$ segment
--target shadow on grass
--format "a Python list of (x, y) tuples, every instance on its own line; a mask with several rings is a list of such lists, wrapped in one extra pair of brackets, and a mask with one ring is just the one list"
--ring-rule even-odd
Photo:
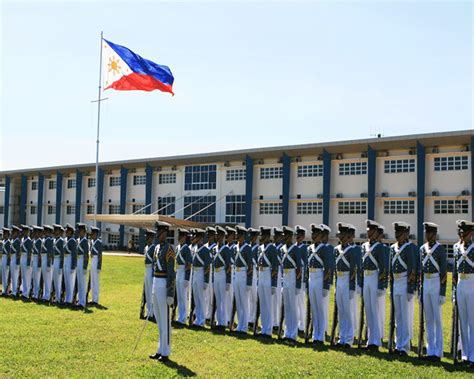
[(170, 360), (167, 362), (162, 363), (169, 368), (176, 370), (176, 373), (181, 376), (188, 377), (197, 376), (197, 374), (193, 371), (186, 367), (174, 361)]

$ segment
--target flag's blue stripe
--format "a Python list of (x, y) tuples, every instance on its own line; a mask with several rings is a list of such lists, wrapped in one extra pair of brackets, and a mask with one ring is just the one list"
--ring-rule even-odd
[(125, 62), (133, 71), (140, 74), (149, 75), (162, 82), (162, 83), (172, 85), (174, 81), (174, 78), (169, 67), (162, 65), (157, 64), (140, 56), (129, 49), (123, 46), (118, 45), (104, 39), (109, 45)]

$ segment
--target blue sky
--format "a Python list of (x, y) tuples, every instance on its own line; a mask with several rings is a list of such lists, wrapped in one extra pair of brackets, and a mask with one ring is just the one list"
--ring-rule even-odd
[(126, 46), (146, 58), (170, 67), (175, 77), (174, 97), (164, 93), (106, 91), (101, 128), (101, 161), (173, 155), (266, 146), (364, 138), (380, 131), (386, 136), (473, 128), (473, 83), (472, 2), (303, 2), (201, 2), (197, 1), (141, 2), (23, 2), (3, 1), (1, 7), (1, 79), (0, 170), (91, 162), (95, 160), (96, 106), (89, 102), (97, 97), (100, 30), (111, 41)]

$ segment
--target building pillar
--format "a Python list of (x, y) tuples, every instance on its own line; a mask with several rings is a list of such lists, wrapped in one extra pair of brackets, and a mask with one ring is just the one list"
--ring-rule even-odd
[[(146, 177), (145, 192), (145, 207), (146, 205), (145, 212), (147, 214), (151, 214), (152, 202), (153, 176), (153, 167), (147, 164), (145, 170)], [(140, 228), (139, 233), (139, 250), (140, 254), (143, 250), (145, 245), (145, 230), (142, 228)]]
[(368, 219), (375, 220), (375, 201), (376, 179), (376, 153), (374, 149), (370, 146), (368, 146), (368, 205), (367, 209), (368, 211)]
[(76, 172), (76, 186), (75, 207), (75, 223), (81, 222), (81, 211), (82, 205), (81, 207), (82, 199), (82, 189), (83, 175), (78, 169)]
[(253, 183), (254, 163), (253, 159), (247, 155), (245, 159), (246, 172), (245, 195), (245, 227), (252, 227), (252, 220), (253, 198)]
[(291, 159), (288, 155), (284, 154), (282, 158), (283, 167), (282, 194), (282, 225), (288, 226), (289, 216), (289, 208), (290, 186), (291, 164)]
[(11, 179), (9, 175), (5, 176), (5, 181), (4, 202), (4, 225), (5, 227), (9, 227), (9, 211), (10, 195), (10, 191)]
[(474, 136), (471, 136), (470, 145), (470, 149), (471, 159), (470, 163), (471, 175), (471, 192), (470, 190), (471, 196), (471, 220), (474, 221)]
[[(127, 181), (128, 169), (122, 166), (120, 172), (120, 214), (125, 214), (126, 210), (127, 183)], [(125, 233), (125, 229), (124, 225), (120, 225), (119, 232), (119, 247), (125, 247), (124, 239)]]
[(37, 225), (40, 226), (42, 225), (43, 205), (44, 189), (44, 177), (45, 176), (40, 173), (39, 172), (38, 181), (38, 189), (37, 210)]
[[(96, 190), (96, 205), (95, 203), (96, 210), (98, 215), (102, 214), (103, 204), (103, 197), (104, 177), (104, 173), (103, 169), (99, 168), (98, 171), (97, 175)], [(96, 222), (97, 226), (101, 232), (101, 229), (102, 223), (100, 222)]]
[(424, 241), (423, 232), (424, 213), (425, 205), (425, 147), (421, 143), (417, 141), (416, 151), (417, 155), (417, 242), (418, 246), (422, 245)]
[(25, 175), (21, 175), (21, 190), (20, 197), (19, 212), (19, 216), (20, 224), (26, 224), (26, 211), (27, 191), (27, 178)]
[(56, 177), (56, 210), (55, 221), (56, 225), (61, 223), (61, 216), (62, 196), (62, 189), (63, 175), (58, 170)]
[(331, 154), (325, 150), (323, 152), (323, 223), (329, 226), (330, 204), (331, 198), (330, 194), (331, 174)]

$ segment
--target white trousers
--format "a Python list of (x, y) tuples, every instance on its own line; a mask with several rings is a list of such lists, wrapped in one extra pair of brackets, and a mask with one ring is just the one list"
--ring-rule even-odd
[(86, 306), (87, 286), (87, 270), (84, 270), (84, 257), (85, 256), (81, 255), (77, 257), (77, 290), (78, 304), (82, 306)]
[[(154, 313), (153, 312), (153, 295), (152, 297), (153, 289), (153, 271), (152, 264), (146, 264), (145, 267), (144, 281), (145, 295), (145, 300), (147, 312), (147, 317), (153, 317)], [(177, 279), (178, 302), (179, 306), (179, 285)]]
[(210, 270), (210, 275), (209, 280), (208, 287), (204, 293), (205, 299), (205, 309), (206, 309), (205, 313), (206, 319), (210, 320), (211, 319), (212, 307), (212, 298), (214, 293), (213, 284), (213, 270), (211, 265)]
[(232, 265), (231, 270), (231, 283), (230, 288), (228, 292), (226, 300), (227, 304), (226, 311), (226, 324), (230, 324), (230, 319), (232, 311), (234, 295), (233, 282), (234, 284), (234, 268)]
[(298, 295), (296, 295), (297, 308), (297, 312), (298, 328), (301, 332), (305, 330), (306, 320), (306, 284), (303, 279), (301, 285), (301, 290)]
[(47, 258), (48, 260), (47, 254), (42, 254), (41, 256), (42, 262), (42, 266), (41, 268), (43, 280), (43, 300), (48, 301), (50, 300), (51, 292), (52, 276), (52, 272), (53, 268), (51, 267), (47, 267)]
[[(91, 256), (90, 272), (91, 286), (92, 298), (92, 302), (99, 304), (100, 288), (100, 273), (102, 271), (98, 268), (99, 258), (96, 254)], [(84, 276), (84, 298), (87, 302), (86, 296), (87, 298), (87, 275), (85, 271)]]
[(349, 272), (342, 273), (344, 274), (338, 273), (336, 285), (336, 299), (338, 311), (339, 327), (339, 343), (352, 345), (354, 340), (354, 321), (352, 315), (354, 307), (353, 303), (350, 299), (350, 281)]
[(21, 292), (23, 297), (29, 297), (31, 286), (31, 277), (32, 271), (31, 260), (30, 262), (30, 266), (27, 265), (27, 256), (26, 252), (21, 254), (20, 266), (22, 279), (21, 284)]
[(263, 270), (259, 270), (258, 291), (258, 298), (260, 306), (261, 332), (263, 334), (271, 336), (273, 327), (273, 314), (272, 303), (273, 305), (271, 289), (271, 268), (264, 268)]
[(8, 287), (9, 283), (8, 278), (9, 280), (9, 275), (10, 266), (6, 264), (8, 259), (7, 255), (2, 255), (2, 294), (7, 294)]
[[(65, 289), (65, 303), (72, 303), (73, 299), (74, 291), (74, 285), (76, 277), (76, 270), (71, 270), (72, 256), (70, 255), (65, 255), (64, 258), (63, 270)], [(78, 280), (79, 282), (79, 275)], [(79, 264), (79, 258), (78, 261)]]
[(327, 329), (328, 317), (328, 302), (329, 294), (325, 299), (323, 296), (323, 287), (324, 273), (323, 269), (320, 269), (309, 273), (309, 297), (313, 329), (313, 340), (324, 342), (326, 329)]
[(378, 314), (380, 335), (382, 341), (385, 335), (385, 330), (386, 310), (386, 293), (384, 296), (380, 296), (378, 297), (379, 305), (379, 312)]
[(32, 271), (33, 293), (33, 297), (34, 299), (38, 299), (40, 291), (41, 273), (41, 267), (39, 264), (39, 260), (40, 256), (38, 255), (33, 255), (32, 258)]
[(273, 295), (272, 303), (273, 321), (274, 327), (279, 327), (280, 315), (281, 310), (282, 294), (282, 273), (280, 265), (278, 269), (277, 284), (276, 291), (274, 297)]
[(236, 330), (242, 332), (247, 332), (248, 328), (249, 303), (247, 289), (247, 273), (245, 269), (240, 267), (235, 273), (234, 282), (234, 292), (236, 303), (236, 307), (238, 320), (238, 324)]
[(473, 292), (474, 284), (474, 274), (470, 274), (465, 278), (461, 280), (461, 274), (458, 274), (459, 276), (457, 287), (457, 296), (460, 325), (461, 343), (462, 359), (474, 362), (474, 290)]
[(228, 317), (227, 317), (228, 291), (226, 291), (226, 275), (225, 268), (221, 268), (218, 272), (214, 271), (214, 290), (216, 306), (216, 317), (218, 326), (226, 326)]
[(436, 277), (424, 278), (423, 285), (423, 297), (426, 331), (427, 356), (433, 356), (443, 357), (443, 340), (442, 317), (442, 307), (439, 302), (440, 298), (440, 279), (438, 274)]
[(16, 256), (12, 256), (11, 259), (10, 264), (11, 290), (11, 294), (14, 296), (18, 295), (18, 290), (19, 270), (20, 272), (19, 267), (16, 262)]
[(394, 293), (393, 296), (395, 316), (396, 332), (395, 340), (396, 342), (396, 349), (402, 351), (409, 352), (410, 348), (410, 333), (409, 329), (410, 325), (410, 319), (409, 305), (407, 291), (407, 278), (406, 275), (399, 278), (395, 278), (393, 288)]
[(54, 258), (53, 271), (53, 279), (55, 295), (55, 300), (56, 304), (61, 302), (62, 282), (62, 270), (60, 267), (60, 256), (55, 256)]
[(249, 322), (253, 323), (255, 322), (257, 307), (257, 277), (258, 279), (257, 269), (255, 265), (253, 267), (253, 274), (252, 285), (251, 290), (248, 297), (249, 301)]
[(193, 288), (193, 294), (195, 306), (195, 318), (194, 325), (204, 326), (206, 313), (206, 307), (204, 285), (204, 271), (202, 267), (197, 267), (193, 269), (193, 278), (192, 282)]
[(379, 308), (380, 302), (378, 296), (378, 283), (379, 271), (375, 270), (369, 275), (364, 275), (363, 288), (364, 309), (366, 316), (368, 335), (367, 345), (372, 345), (381, 346), (381, 340), (380, 319), (379, 314), (380, 310)]
[(283, 290), (282, 290), (284, 309), (285, 333), (285, 337), (293, 340), (297, 339), (298, 328), (297, 309), (296, 284), (296, 274), (295, 269), (287, 269), (287, 272), (283, 272)]
[[(181, 323), (187, 323), (188, 313), (189, 291), (189, 287), (185, 289), (185, 266), (183, 265), (177, 268), (176, 275), (176, 285), (177, 297), (178, 317), (177, 321)], [(153, 312), (153, 309), (148, 309), (148, 312)]]
[(153, 308), (155, 312), (155, 316), (157, 323), (159, 338), (157, 353), (163, 356), (169, 356), (171, 352), (170, 346), (171, 338), (171, 324), (169, 308), (167, 304), (167, 293), (166, 278), (153, 278), (153, 288), (152, 292), (153, 300)]

